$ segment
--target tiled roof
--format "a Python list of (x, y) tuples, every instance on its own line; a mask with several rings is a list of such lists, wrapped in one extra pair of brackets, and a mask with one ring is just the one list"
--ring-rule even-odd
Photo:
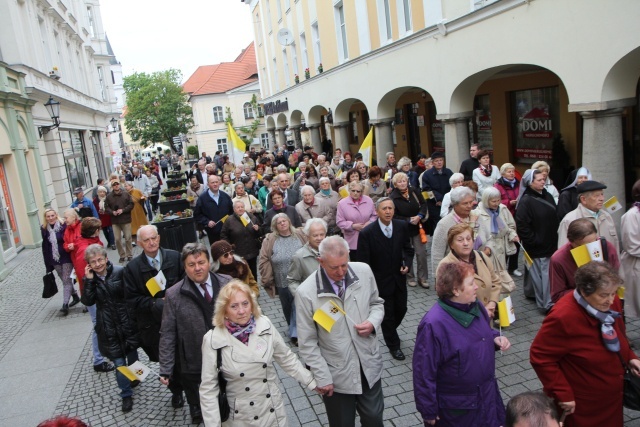
[(226, 62), (214, 65), (200, 66), (189, 78), (183, 85), (184, 91), (193, 96), (198, 95), (222, 93), (258, 80), (257, 66), (254, 46), (253, 42), (232, 62)]

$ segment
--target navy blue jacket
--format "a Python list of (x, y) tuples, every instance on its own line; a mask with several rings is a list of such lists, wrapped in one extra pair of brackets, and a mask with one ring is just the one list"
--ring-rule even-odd
[(198, 199), (194, 211), (194, 219), (206, 227), (210, 221), (218, 222), (212, 230), (212, 232), (218, 235), (221, 233), (223, 223), (218, 221), (227, 215), (233, 215), (233, 205), (231, 197), (223, 191), (219, 189), (219, 203), (216, 203), (209, 194), (209, 190), (207, 188)]

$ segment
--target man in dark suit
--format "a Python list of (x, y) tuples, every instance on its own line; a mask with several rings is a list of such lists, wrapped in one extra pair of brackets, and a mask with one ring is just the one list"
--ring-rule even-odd
[[(137, 235), (137, 241), (143, 252), (128, 263), (124, 270), (125, 298), (136, 320), (142, 343), (142, 347), (151, 361), (159, 362), (159, 348), (161, 321), (163, 312), (165, 291), (160, 291), (153, 296), (146, 285), (149, 280), (162, 272), (166, 280), (166, 290), (184, 277), (184, 270), (180, 260), (180, 253), (174, 250), (160, 248), (160, 238), (157, 228), (153, 225), (146, 225), (139, 229)], [(183, 393), (183, 387), (180, 378), (176, 375), (168, 386), (173, 393), (172, 406), (178, 408), (184, 406)]]
[[(284, 203), (288, 206), (295, 207), (300, 200), (298, 191), (293, 189), (289, 188), (290, 182), (290, 178), (289, 174), (285, 173), (280, 173), (277, 178), (278, 182), (279, 188), (284, 195)], [(267, 210), (272, 207), (271, 202), (269, 198), (267, 198)]]
[(192, 176), (196, 176), (197, 179), (200, 184), (204, 184), (207, 183), (207, 179), (208, 175), (206, 171), (206, 164), (205, 160), (201, 158), (198, 162), (197, 164), (198, 168), (196, 171), (190, 171), (188, 175), (188, 180), (190, 181)]
[(218, 175), (210, 175), (208, 178), (208, 190), (204, 192), (198, 199), (194, 211), (194, 217), (196, 221), (202, 224), (208, 236), (210, 245), (219, 240), (223, 224), (222, 219), (229, 215), (233, 215), (233, 204), (230, 196), (223, 191), (219, 190), (221, 179)]
[(476, 157), (479, 151), (479, 147), (478, 144), (472, 144), (470, 147), (470, 158), (463, 161), (460, 167), (459, 173), (462, 173), (464, 176), (464, 180), (468, 181), (472, 180), (473, 171), (479, 167), (479, 161)]
[(445, 167), (444, 153), (436, 151), (431, 156), (433, 167), (425, 171), (423, 175), (421, 184), (423, 192), (431, 192), (427, 200), (427, 204), (429, 215), (427, 222), (427, 233), (432, 236), (440, 217), (440, 212), (443, 198), (445, 194), (452, 190), (449, 180), (453, 173), (451, 170)]
[(376, 209), (378, 220), (366, 226), (359, 234), (358, 241), (357, 261), (365, 263), (371, 267), (377, 284), (380, 297), (384, 299), (384, 316), (381, 326), (384, 339), (393, 358), (404, 361), (405, 357), (400, 347), (400, 339), (397, 333), (397, 328), (401, 323), (407, 311), (407, 289), (406, 278), (414, 252), (410, 242), (408, 223), (402, 220), (393, 219), (395, 209), (393, 201), (386, 197), (382, 197), (376, 203)]

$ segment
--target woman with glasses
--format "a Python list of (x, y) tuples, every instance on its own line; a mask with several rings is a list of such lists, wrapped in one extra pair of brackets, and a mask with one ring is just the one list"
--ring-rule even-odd
[(356, 164), (355, 168), (360, 174), (362, 180), (364, 180), (368, 178), (368, 171), (369, 169), (366, 164), (362, 161), (357, 161)]
[(358, 181), (352, 181), (348, 185), (349, 196), (339, 201), (336, 216), (336, 224), (342, 231), (344, 237), (349, 245), (350, 251), (350, 259), (355, 260), (359, 233), (365, 226), (377, 219), (377, 215), (375, 210), (375, 206), (372, 200), (369, 196), (363, 195), (364, 186)]
[(250, 287), (256, 298), (259, 296), (259, 288), (254, 275), (249, 265), (245, 259), (234, 251), (234, 246), (225, 240), (221, 240), (214, 243), (210, 248), (212, 257), (211, 272), (218, 275), (229, 276), (218, 280), (222, 284), (232, 279), (237, 279), (241, 280)]

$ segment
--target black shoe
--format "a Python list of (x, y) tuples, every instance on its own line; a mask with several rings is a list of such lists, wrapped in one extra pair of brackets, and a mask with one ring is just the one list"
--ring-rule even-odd
[(88, 313), (88, 310), (86, 306), (85, 306), (82, 311), (82, 313)]
[(400, 349), (389, 351), (394, 359), (399, 360), (405, 360), (405, 356), (401, 350)]
[(178, 392), (174, 392), (171, 401), (172, 407), (176, 409), (181, 408), (184, 406), (184, 400), (182, 391)]
[(190, 409), (190, 413), (192, 421), (192, 424), (199, 424), (203, 422), (203, 420), (200, 405), (189, 405)]
[(126, 258), (126, 261), (129, 262), (134, 258), (131, 256), (130, 256)]
[(126, 258), (122, 257), (120, 259), (119, 257), (119, 262), (121, 265), (124, 261), (125, 263)]
[(62, 312), (64, 316), (67, 316), (69, 313), (69, 305), (64, 303), (60, 311)]
[(69, 304), (69, 307), (72, 307), (76, 305), (80, 302), (80, 297), (76, 294), (72, 294), (72, 300)]
[(114, 370), (115, 370), (115, 366), (111, 363), (106, 361), (94, 366), (93, 367), (95, 372), (110, 372)]
[(124, 397), (122, 401), (122, 412), (126, 413), (131, 411), (133, 407), (133, 402), (132, 397)]
[(298, 338), (296, 337), (292, 337), (291, 336), (290, 341), (294, 346), (298, 347)]
[(135, 380), (131, 382), (131, 388), (134, 388), (138, 386), (141, 382), (139, 380)]
[(111, 245), (108, 247), (112, 250), (116, 250), (117, 249), (115, 244)]

